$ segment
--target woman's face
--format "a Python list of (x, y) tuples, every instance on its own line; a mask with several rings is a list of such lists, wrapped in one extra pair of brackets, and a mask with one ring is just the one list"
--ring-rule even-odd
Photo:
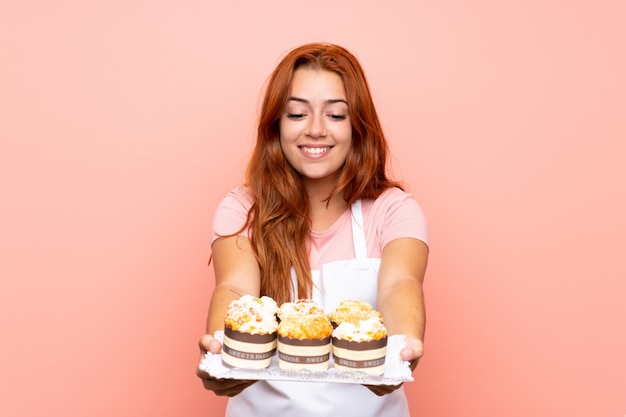
[(330, 71), (301, 68), (294, 72), (290, 93), (284, 112), (280, 120), (280, 142), (284, 155), (293, 168), (308, 180), (336, 180), (340, 169), (343, 165), (351, 149), (352, 131), (344, 85), (340, 75)]

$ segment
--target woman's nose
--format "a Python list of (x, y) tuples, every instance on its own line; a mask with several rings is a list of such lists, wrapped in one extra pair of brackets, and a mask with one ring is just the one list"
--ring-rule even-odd
[(325, 122), (324, 118), (322, 114), (317, 115), (313, 114), (309, 120), (309, 124), (307, 128), (307, 134), (312, 137), (317, 138), (326, 136), (326, 131)]

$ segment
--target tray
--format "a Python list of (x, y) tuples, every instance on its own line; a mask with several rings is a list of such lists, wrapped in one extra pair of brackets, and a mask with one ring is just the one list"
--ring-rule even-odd
[[(356, 370), (340, 370), (333, 367), (333, 359), (331, 354), (329, 369), (325, 371), (293, 370), (283, 370), (278, 367), (278, 355), (274, 355), (268, 368), (255, 370), (251, 369), (234, 369), (225, 367), (222, 363), (221, 354), (213, 354), (208, 352), (200, 363), (199, 368), (213, 377), (218, 378), (248, 380), (272, 380), (295, 381), (322, 382), (344, 383), (374, 385), (396, 385), (413, 380), (412, 373), (409, 366), (409, 362), (400, 359), (400, 351), (405, 346), (404, 335), (399, 335), (388, 336), (388, 342), (384, 374), (379, 376), (370, 375), (364, 372)], [(223, 331), (217, 331), (214, 336), (221, 344), (223, 340)]]

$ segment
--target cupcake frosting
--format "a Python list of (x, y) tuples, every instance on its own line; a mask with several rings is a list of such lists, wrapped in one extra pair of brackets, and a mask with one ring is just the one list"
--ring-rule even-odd
[(333, 329), (332, 325), (326, 316), (316, 315), (292, 314), (281, 320), (278, 329), (278, 334), (282, 337), (286, 337), (294, 339), (319, 339), (328, 338), (331, 336)]
[(282, 320), (289, 316), (294, 314), (299, 315), (314, 315), (327, 317), (323, 308), (319, 305), (311, 300), (305, 299), (301, 299), (294, 302), (286, 302), (281, 305), (277, 313), (279, 319)]
[(357, 300), (343, 300), (338, 306), (330, 315), (331, 321), (337, 325), (344, 322), (351, 322), (355, 323), (362, 320), (375, 319), (382, 323), (382, 314), (379, 312), (373, 309), (372, 305), (366, 302)]
[(380, 339), (387, 335), (387, 331), (384, 325), (375, 317), (369, 319), (352, 322), (344, 322), (340, 324), (333, 330), (332, 335), (334, 338), (352, 341), (368, 341)]
[(229, 305), (225, 319), (225, 325), (237, 331), (253, 334), (267, 334), (275, 332), (278, 326), (276, 315), (278, 308), (277, 304), (272, 298), (265, 296), (259, 298), (249, 295), (244, 295), (237, 300), (232, 301)]

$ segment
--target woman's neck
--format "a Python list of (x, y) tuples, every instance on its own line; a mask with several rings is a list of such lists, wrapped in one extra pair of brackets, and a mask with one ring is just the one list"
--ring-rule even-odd
[(308, 181), (305, 185), (308, 195), (309, 201), (312, 230), (322, 231), (327, 229), (332, 226), (343, 213), (348, 209), (348, 205), (343, 198), (343, 194), (340, 192), (334, 195), (331, 199), (327, 201), (329, 195), (335, 183), (325, 183)]

